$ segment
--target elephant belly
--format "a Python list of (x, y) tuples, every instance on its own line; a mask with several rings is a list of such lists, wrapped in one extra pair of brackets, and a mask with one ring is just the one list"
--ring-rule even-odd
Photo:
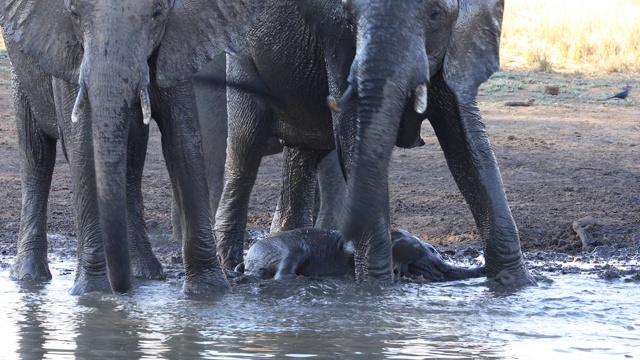
[(330, 149), (334, 147), (333, 139), (332, 116), (326, 102), (328, 94), (328, 83), (324, 56), (317, 41), (301, 17), (289, 3), (278, 1), (272, 1), (273, 4), (264, 16), (262, 21), (253, 29), (249, 35), (252, 56), (262, 79), (273, 93), (281, 101), (282, 106), (274, 108), (276, 120), (275, 135), (291, 147)]
[(311, 114), (308, 114), (304, 117), (293, 117), (288, 114), (281, 114), (284, 116), (277, 116), (273, 135), (282, 140), (285, 146), (312, 149), (323, 149), (330, 150), (335, 148), (333, 133), (330, 120), (330, 117), (326, 119), (318, 119)]

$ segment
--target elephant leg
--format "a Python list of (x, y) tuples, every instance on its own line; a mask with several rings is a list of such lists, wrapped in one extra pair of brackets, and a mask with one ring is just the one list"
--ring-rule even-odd
[(318, 166), (321, 160), (327, 155), (328, 151), (326, 150), (294, 148), (284, 147), (284, 160), (282, 174), (282, 187), (278, 204), (272, 222), (270, 232), (273, 234), (283, 231), (299, 228), (313, 226), (313, 208), (315, 199), (317, 180)]
[(96, 179), (92, 138), (92, 126), (90, 116), (87, 111), (81, 111), (78, 123), (71, 123), (71, 115), (78, 89), (77, 85), (71, 85), (61, 80), (54, 79), (54, 94), (62, 141), (68, 157), (72, 183), (74, 207), (76, 212), (76, 233), (78, 245), (77, 256), (77, 266), (74, 284), (70, 290), (72, 295), (80, 295), (95, 291), (102, 292), (111, 292), (111, 286), (108, 279), (104, 249), (98, 209)]
[[(214, 216), (222, 193), (223, 185), (224, 168), (226, 155), (227, 127), (227, 106), (226, 89), (221, 86), (211, 86), (207, 83), (202, 81), (194, 81), (193, 85), (201, 134), (206, 141), (202, 142), (204, 161), (204, 165), (209, 191), (209, 200), (212, 216)], [(217, 56), (197, 73), (196, 77), (215, 77), (224, 78), (226, 71), (226, 57), (224, 53)], [(174, 199), (172, 207), (172, 217), (173, 237), (175, 241), (182, 242), (182, 225), (180, 221), (178, 205)]]
[(282, 259), (278, 265), (278, 268), (274, 276), (274, 279), (279, 280), (293, 279), (297, 277), (300, 269), (308, 260), (309, 254), (305, 254), (305, 252), (299, 248), (291, 248), (284, 250), (286, 252), (282, 255)]
[(130, 126), (129, 130), (127, 164), (127, 221), (130, 251), (132, 264), (133, 276), (144, 279), (164, 279), (165, 277), (163, 273), (162, 266), (153, 253), (151, 245), (147, 234), (144, 216), (142, 191), (141, 188), (143, 171), (146, 154), (149, 135), (149, 127), (145, 125), (140, 121), (133, 121)]
[(17, 254), (10, 275), (13, 280), (51, 280), (51, 274), (48, 266), (46, 226), (47, 214), (47, 204), (56, 154), (56, 139), (50, 137), (38, 128), (27, 97), (22, 90), (18, 81), (14, 77), (14, 97), (19, 147), (21, 156), (22, 204), (19, 235), (17, 247)]
[(455, 96), (447, 86), (441, 76), (437, 76), (432, 83), (434, 90), (429, 92), (429, 112), (428, 117), (433, 127), (453, 176), (471, 210), (483, 242), (487, 276), (493, 278), (506, 285), (535, 285), (535, 281), (524, 266), (517, 229), (508, 204), (497, 163), (476, 103), (458, 104)]
[[(221, 198), (224, 184), (224, 175), (226, 156), (227, 137), (228, 133), (227, 126), (227, 95), (225, 87), (215, 86), (208, 86), (200, 82), (193, 82), (201, 132), (207, 141), (203, 141), (203, 153), (205, 161), (205, 169), (209, 190), (209, 202), (211, 211), (214, 216)], [(226, 54), (221, 54), (200, 70), (197, 76), (213, 76), (224, 77), (226, 73)]]
[(180, 210), (179, 206), (174, 198), (172, 202), (172, 234), (174, 241), (182, 243), (183, 239), (182, 236), (182, 232), (183, 226), (181, 222)]
[(173, 194), (180, 213), (183, 237), (182, 251), (185, 270), (185, 278), (183, 289), (184, 293), (202, 293), (227, 291), (230, 286), (220, 266), (216, 256), (215, 242), (211, 226), (211, 213), (209, 207), (209, 198), (205, 173), (200, 131), (197, 121), (197, 111), (191, 82), (185, 81), (168, 88), (152, 87), (152, 116), (157, 122), (161, 131), (163, 152), (172, 184)]
[(335, 216), (343, 198), (345, 193), (345, 181), (339, 163), (337, 151), (332, 151), (320, 162), (318, 170), (318, 189), (315, 207), (318, 208), (314, 227), (320, 229), (337, 229), (337, 222)]
[[(270, 108), (263, 102), (255, 96), (238, 90), (229, 88), (227, 92), (228, 102), (228, 135), (224, 182), (224, 187), (216, 215), (214, 228), (217, 241), (217, 249), (223, 269), (233, 270), (243, 260), (243, 251), (249, 201), (252, 188), (255, 182), (262, 157), (272, 132), (273, 114)], [(240, 83), (248, 76), (240, 66), (231, 59), (227, 62), (229, 78)]]

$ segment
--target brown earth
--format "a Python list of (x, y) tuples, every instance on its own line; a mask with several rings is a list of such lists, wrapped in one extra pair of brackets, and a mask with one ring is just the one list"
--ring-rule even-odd
[[(596, 245), (636, 248), (640, 247), (640, 114), (636, 92), (626, 100), (597, 101), (629, 85), (640, 90), (640, 82), (624, 74), (593, 78), (583, 75), (546, 74), (506, 71), (496, 74), (481, 90), (479, 103), (501, 170), (508, 199), (520, 233), (523, 249), (567, 252), (573, 255), (581, 250), (581, 242), (571, 228), (573, 221), (592, 215), (598, 224), (586, 230)], [(427, 145), (415, 150), (395, 150), (390, 175), (392, 222), (394, 227), (405, 228), (441, 249), (463, 246), (481, 247), (472, 217), (446, 166), (441, 150), (429, 126), (426, 122), (422, 132)], [(0, 178), (0, 253), (9, 256), (14, 254), (19, 228), (20, 204), (20, 165), (12, 101), (9, 64), (5, 52), (0, 52)], [(171, 199), (168, 176), (161, 153), (158, 128), (153, 125), (143, 183), (145, 207), (149, 230), (156, 239), (164, 239), (163, 248), (167, 245), (177, 252), (179, 248), (169, 240)], [(265, 158), (251, 201), (248, 228), (267, 230), (276, 202), (279, 183), (281, 155)], [(58, 145), (58, 156), (49, 204), (48, 232), (74, 237), (75, 229), (70, 190), (69, 170)], [(52, 247), (59, 245), (73, 254), (72, 243), (54, 236), (50, 239)], [(532, 98), (536, 100), (531, 107), (506, 107), (505, 101), (524, 101)], [(545, 85), (560, 86), (559, 96), (543, 94)]]

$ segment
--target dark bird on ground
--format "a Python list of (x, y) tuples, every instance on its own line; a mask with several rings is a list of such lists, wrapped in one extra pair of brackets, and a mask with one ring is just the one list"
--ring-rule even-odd
[(626, 86), (623, 90), (623, 91), (605, 99), (602, 99), (603, 101), (615, 98), (622, 99), (626, 99), (628, 96), (630, 92), (631, 88), (631, 86)]

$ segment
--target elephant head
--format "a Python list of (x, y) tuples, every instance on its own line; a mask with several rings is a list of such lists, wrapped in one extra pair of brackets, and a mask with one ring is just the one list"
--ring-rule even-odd
[[(345, 237), (354, 241), (357, 278), (391, 278), (391, 247), (389, 231), (388, 171), (393, 146), (412, 147), (421, 145), (420, 128), (423, 120), (428, 119), (433, 126), (455, 180), (469, 204), (485, 246), (488, 275), (495, 276), (503, 270), (518, 272), (523, 281), (531, 283), (532, 279), (524, 268), (517, 231), (507, 204), (500, 175), (476, 105), (477, 88), (499, 68), (499, 44), (504, 0), (300, 0), (296, 3), (304, 14), (308, 24), (321, 38), (333, 86), (328, 104), (336, 112), (355, 113), (354, 117), (335, 115), (334, 127), (348, 186), (341, 229)], [(318, 13), (328, 14), (333, 21), (318, 21)], [(327, 23), (342, 29), (338, 33), (328, 29)], [(352, 50), (344, 46), (350, 38)]]
[(77, 85), (79, 89), (70, 121), (91, 120), (90, 133), (82, 141), (92, 141), (95, 166), (100, 222), (110, 284), (114, 291), (128, 291), (131, 286), (131, 273), (127, 239), (125, 186), (128, 127), (132, 117), (148, 122), (152, 116), (148, 88), (152, 84), (165, 88), (188, 77), (231, 43), (239, 40), (252, 23), (252, 18), (260, 12), (259, 3), (246, 0), (212, 1), (208, 0), (4, 0), (0, 12), (0, 22), (4, 35), (52, 76)]

